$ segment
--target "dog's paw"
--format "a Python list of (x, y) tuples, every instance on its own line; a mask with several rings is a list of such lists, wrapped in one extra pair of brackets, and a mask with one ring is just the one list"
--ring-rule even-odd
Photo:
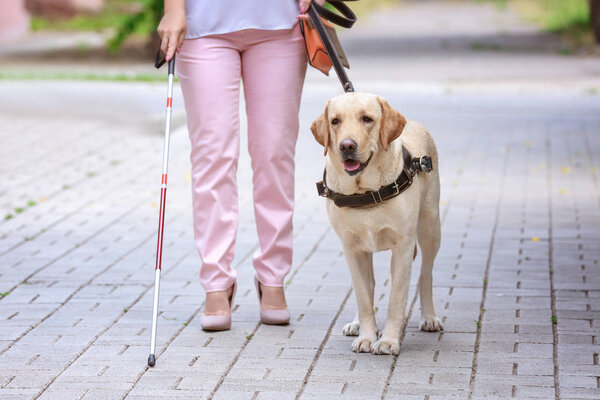
[(400, 350), (399, 344), (398, 340), (380, 339), (373, 345), (372, 350), (373, 354), (380, 355), (386, 354), (387, 355), (398, 355)]
[(360, 323), (358, 322), (352, 322), (345, 325), (342, 331), (344, 336), (358, 336), (360, 331)]
[(362, 336), (357, 338), (353, 341), (352, 348), (353, 351), (359, 353), (371, 352), (371, 346), (374, 340), (369, 339), (371, 338), (362, 337)]
[(430, 317), (432, 318), (422, 318), (420, 329), (423, 331), (433, 332), (442, 330), (444, 329), (442, 323), (439, 318), (435, 317)]

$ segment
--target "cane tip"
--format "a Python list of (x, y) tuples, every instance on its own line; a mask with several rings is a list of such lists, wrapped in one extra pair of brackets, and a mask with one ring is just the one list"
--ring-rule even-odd
[(148, 358), (148, 365), (149, 367), (153, 367), (155, 364), (156, 359), (154, 354), (150, 354)]

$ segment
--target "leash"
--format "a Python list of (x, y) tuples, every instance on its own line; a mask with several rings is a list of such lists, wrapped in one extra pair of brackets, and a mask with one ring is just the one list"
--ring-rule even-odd
[[(337, 14), (320, 5), (314, 0), (308, 10), (308, 14), (325, 48), (345, 92), (354, 92), (354, 88), (346, 73), (336, 49), (332, 42), (326, 29), (320, 17), (322, 17), (331, 22), (343, 27), (348, 28), (352, 27), (356, 20), (356, 16), (348, 6), (343, 3), (343, 0), (332, 0), (328, 2), (343, 14), (341, 15)], [(349, 2), (354, 0), (345, 0)]]

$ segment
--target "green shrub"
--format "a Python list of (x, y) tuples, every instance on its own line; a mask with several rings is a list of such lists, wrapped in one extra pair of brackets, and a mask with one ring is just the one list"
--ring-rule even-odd
[(589, 0), (542, 0), (543, 6), (545, 12), (544, 21), (545, 28), (550, 31), (559, 32), (564, 31), (572, 27), (588, 27), (590, 22)]

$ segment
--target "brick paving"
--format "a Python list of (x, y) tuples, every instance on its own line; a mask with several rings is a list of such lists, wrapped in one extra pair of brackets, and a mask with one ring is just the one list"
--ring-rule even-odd
[[(185, 127), (178, 123), (172, 142), (156, 366), (147, 368), (152, 305), (159, 177), (165, 85), (144, 83), (0, 81), (0, 87), (13, 97), (0, 100), (1, 173), (0, 200), (0, 399), (153, 399), (176, 398), (235, 399), (366, 399), (599, 398), (600, 223), (600, 99), (593, 91), (580, 88), (598, 84), (593, 75), (559, 84), (550, 80), (530, 85), (515, 81), (473, 86), (469, 82), (398, 80), (369, 75), (367, 60), (353, 57), (356, 88), (383, 95), (408, 118), (422, 122), (434, 135), (440, 154), (443, 237), (434, 272), (434, 301), (446, 330), (432, 334), (418, 330), (419, 307), (415, 291), (419, 259), (412, 276), (407, 325), (398, 357), (352, 353), (352, 338), (342, 336), (342, 326), (354, 317), (355, 301), (340, 245), (326, 218), (323, 199), (317, 197), (314, 183), (322, 175), (322, 151), (307, 129), (329, 98), (339, 90), (335, 81), (309, 72), (303, 100), (297, 158), (294, 264), (286, 288), (292, 320), (289, 326), (277, 327), (259, 324), (258, 303), (252, 282), (251, 256), (257, 245), (250, 193), (251, 172), (248, 155), (242, 150), (239, 170), (240, 222), (235, 261), (239, 287), (230, 332), (202, 332), (199, 321), (204, 295), (197, 278), (201, 262), (193, 247), (188, 149)], [(389, 294), (389, 253), (375, 255), (377, 320), (382, 327)], [(178, 94), (173, 102), (181, 122), (182, 99)]]

